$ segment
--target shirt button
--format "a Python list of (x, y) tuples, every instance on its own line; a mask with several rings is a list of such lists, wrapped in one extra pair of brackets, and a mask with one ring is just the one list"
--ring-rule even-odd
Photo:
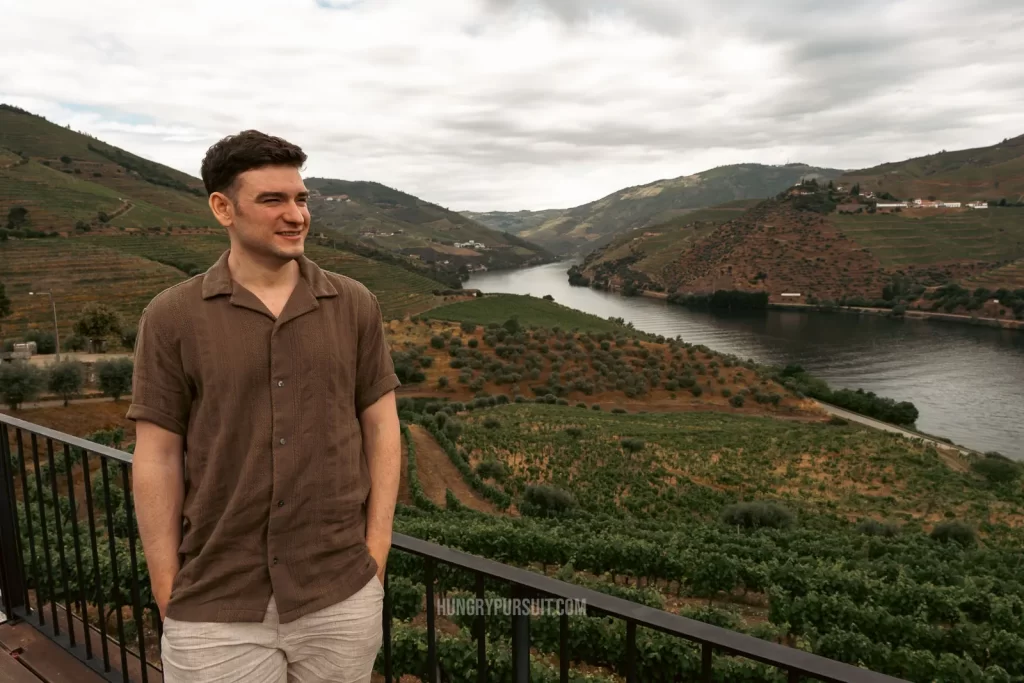
[(284, 382), (279, 380), (277, 384), (278, 387), (282, 387), (284, 386)]
[(283, 507), (284, 503), (284, 501), (283, 500), (279, 500), (278, 503), (278, 507)]
[(277, 565), (278, 563), (278, 558), (276, 557), (275, 556), (272, 560), (272, 564)]
[(283, 445), (286, 443), (286, 439), (285, 438), (281, 438), (279, 441), (280, 444)]

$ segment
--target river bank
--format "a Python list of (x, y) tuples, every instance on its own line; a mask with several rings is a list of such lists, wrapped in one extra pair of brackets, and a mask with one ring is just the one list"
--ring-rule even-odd
[[(879, 316), (891, 318), (904, 318), (926, 320), (987, 327), (1024, 331), (1024, 321), (960, 315), (908, 309), (902, 316), (893, 315), (891, 309), (877, 308), (838, 306), (827, 307), (818, 305), (793, 303), (768, 303), (768, 310), (789, 310), (822, 313), (838, 312), (851, 314)], [(652, 294), (664, 294), (656, 292)]]

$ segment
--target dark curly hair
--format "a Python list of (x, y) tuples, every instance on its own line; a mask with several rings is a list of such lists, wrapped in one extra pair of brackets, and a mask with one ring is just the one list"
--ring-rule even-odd
[(202, 163), (201, 172), (203, 182), (208, 194), (228, 191), (234, 183), (238, 175), (252, 169), (270, 165), (285, 165), (299, 168), (307, 161), (307, 156), (300, 147), (281, 138), (269, 135), (256, 130), (246, 130), (234, 135), (227, 136), (217, 142), (208, 149)]

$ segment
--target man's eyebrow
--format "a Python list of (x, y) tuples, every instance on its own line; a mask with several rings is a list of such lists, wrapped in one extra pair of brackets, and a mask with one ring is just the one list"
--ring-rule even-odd
[[(267, 191), (259, 193), (256, 197), (256, 201), (261, 201), (267, 199), (279, 199), (284, 200), (288, 198), (288, 193), (277, 191)], [(296, 196), (300, 198), (306, 198), (310, 195), (308, 191), (298, 192)]]

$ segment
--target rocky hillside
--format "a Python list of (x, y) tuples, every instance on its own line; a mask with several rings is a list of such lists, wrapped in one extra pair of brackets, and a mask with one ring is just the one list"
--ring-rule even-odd
[[(720, 167), (696, 174), (623, 189), (596, 201), (550, 215), (533, 227), (519, 227), (519, 235), (560, 254), (582, 254), (602, 246), (630, 230), (660, 224), (698, 209), (737, 200), (768, 198), (806, 178), (826, 180), (839, 176), (842, 171), (799, 164), (772, 166), (757, 164), (740, 164)], [(509, 214), (501, 214), (494, 219), (514, 228), (536, 221), (536, 217), (519, 212), (511, 215), (515, 220), (509, 219)]]
[(458, 213), (376, 182), (315, 178), (307, 178), (306, 185), (315, 192), (309, 205), (314, 218), (313, 231), (352, 240), (375, 249), (396, 253), (455, 272), (467, 273), (474, 270), (523, 267), (552, 261), (554, 256), (542, 248), (512, 234), (489, 228)]

